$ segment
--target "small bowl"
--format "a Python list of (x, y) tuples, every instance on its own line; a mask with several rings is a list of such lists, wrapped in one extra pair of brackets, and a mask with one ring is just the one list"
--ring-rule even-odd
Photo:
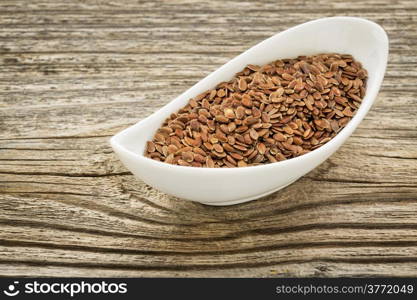
[[(212, 73), (156, 112), (134, 125), (113, 136), (110, 141), (112, 147), (123, 163), (134, 175), (156, 189), (177, 197), (210, 205), (229, 205), (249, 201), (270, 194), (287, 186), (322, 163), (340, 147), (358, 126), (369, 110), (375, 99), (380, 88), (386, 68), (388, 53), (388, 39), (384, 30), (378, 25), (365, 19), (349, 17), (334, 17), (315, 20), (299, 25), (266, 39), (233, 59)], [(172, 165), (147, 158), (143, 155), (147, 139), (151, 140), (156, 131), (167, 117), (187, 104), (190, 99), (207, 90), (213, 88), (220, 82), (227, 81), (249, 64), (263, 65), (281, 58), (290, 58), (302, 55), (311, 55), (330, 52), (350, 54), (361, 63), (368, 72), (366, 94), (359, 109), (349, 123), (331, 140), (316, 150), (298, 157), (279, 162), (257, 166), (238, 168), (200, 168)]]

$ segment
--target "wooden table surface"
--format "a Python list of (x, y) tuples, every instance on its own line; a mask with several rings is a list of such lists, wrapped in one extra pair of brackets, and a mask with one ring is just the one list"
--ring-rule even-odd
[[(124, 1), (2, 0), (0, 7), (0, 275), (39, 276), (207, 276), (265, 277), (287, 276), (417, 276), (417, 4), (415, 0), (405, 1), (292, 1)], [(389, 64), (382, 90), (373, 108), (354, 134), (340, 150), (322, 165), (287, 188), (257, 201), (231, 207), (210, 207), (173, 198), (157, 191), (134, 178), (121, 164), (109, 146), (109, 137), (152, 113), (203, 77), (249, 47), (279, 31), (312, 19), (336, 15), (361, 16), (377, 22), (385, 28), (390, 38)]]

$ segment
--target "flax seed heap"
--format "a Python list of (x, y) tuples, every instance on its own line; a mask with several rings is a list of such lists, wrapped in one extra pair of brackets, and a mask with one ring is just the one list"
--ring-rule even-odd
[(281, 59), (263, 66), (249, 65), (228, 82), (224, 82), (190, 100), (187, 105), (169, 117), (157, 131), (152, 140), (147, 142), (145, 156), (159, 161), (183, 166), (204, 167), (243, 167), (276, 162), (302, 155), (321, 146), (333, 138), (350, 120), (359, 106), (365, 94), (367, 72), (351, 55), (331, 54), (320, 54), (312, 56), (301, 56), (294, 59)]

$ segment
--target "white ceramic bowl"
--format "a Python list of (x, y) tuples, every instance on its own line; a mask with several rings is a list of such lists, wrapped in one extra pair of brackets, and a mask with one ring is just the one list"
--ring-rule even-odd
[[(353, 132), (368, 112), (376, 97), (383, 79), (388, 57), (388, 39), (384, 30), (378, 25), (365, 19), (349, 17), (333, 17), (320, 19), (302, 24), (272, 36), (236, 57), (199, 82), (155, 113), (111, 138), (111, 145), (125, 166), (137, 177), (156, 189), (177, 197), (212, 205), (229, 205), (249, 201), (272, 193), (290, 184), (319, 165), (337, 150)], [(302, 55), (312, 55), (326, 52), (347, 53), (362, 63), (369, 75), (366, 94), (359, 109), (351, 121), (330, 141), (321, 147), (307, 154), (281, 162), (250, 167), (238, 168), (201, 168), (177, 166), (156, 161), (143, 156), (146, 141), (151, 139), (164, 120), (171, 114), (187, 104), (190, 99), (221, 82), (229, 80), (248, 64), (262, 65), (281, 58), (290, 58)]]

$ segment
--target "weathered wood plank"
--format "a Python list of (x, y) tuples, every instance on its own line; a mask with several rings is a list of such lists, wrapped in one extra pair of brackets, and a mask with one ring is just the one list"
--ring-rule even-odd
[[(187, 0), (165, 1), (49, 1), (3, 0), (0, 6), (0, 276), (198, 276), (269, 277), (292, 276), (417, 276), (417, 83), (417, 5), (413, 0), (387, 1), (255, 1), (203, 1)], [(110, 136), (152, 113), (203, 77), (244, 50), (277, 32), (311, 19), (335, 15), (351, 15), (364, 17), (382, 24), (390, 38), (390, 57), (383, 87), (373, 108), (358, 129), (341, 149), (326, 162), (287, 188), (263, 199), (233, 207), (210, 207), (174, 198), (154, 190), (132, 176), (115, 157), (108, 143)]]

